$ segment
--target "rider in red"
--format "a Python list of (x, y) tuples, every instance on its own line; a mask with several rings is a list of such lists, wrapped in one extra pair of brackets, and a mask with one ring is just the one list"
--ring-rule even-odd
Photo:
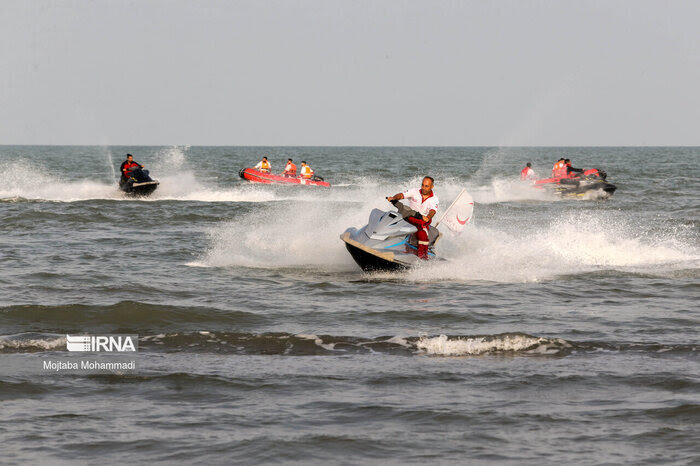
[(433, 217), (438, 209), (439, 201), (432, 191), (434, 184), (434, 178), (427, 176), (423, 178), (421, 188), (414, 188), (387, 198), (391, 202), (402, 199), (409, 200), (409, 207), (418, 213), (415, 217), (405, 217), (405, 220), (418, 228), (416, 235), (418, 242), (418, 257), (427, 261), (428, 257), (429, 238), (428, 231)]
[(531, 162), (527, 162), (526, 166), (521, 172), (520, 179), (524, 181), (527, 180), (533, 180), (537, 179), (537, 177), (534, 171), (531, 167)]
[(570, 159), (565, 159), (565, 171), (564, 175), (570, 178), (576, 177), (581, 175), (585, 172), (583, 171), (585, 170), (572, 167)]
[(120, 184), (126, 183), (131, 177), (131, 172), (135, 169), (144, 167), (133, 160), (133, 154), (127, 154), (127, 159), (121, 164), (120, 168), (122, 177), (121, 176)]

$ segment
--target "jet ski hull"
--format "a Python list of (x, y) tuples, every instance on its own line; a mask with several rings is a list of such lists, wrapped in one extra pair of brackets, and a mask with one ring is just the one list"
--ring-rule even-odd
[(350, 238), (350, 234), (346, 232), (341, 238), (345, 243), (346, 248), (354, 260), (364, 272), (383, 271), (388, 271), (392, 272), (399, 271), (404, 271), (410, 268), (410, 264), (399, 262), (393, 252), (384, 252), (369, 248)]
[(286, 176), (263, 172), (253, 168), (245, 168), (239, 171), (239, 176), (244, 179), (253, 183), (274, 184), (303, 185), (301, 186), (314, 186), (331, 187), (330, 183), (326, 182), (320, 176), (315, 176), (311, 179), (305, 179), (300, 177)]
[(156, 181), (147, 181), (143, 182), (126, 183), (119, 188), (127, 195), (134, 197), (145, 197), (150, 196), (157, 188), (160, 182)]
[[(369, 223), (360, 229), (348, 228), (339, 238), (345, 242), (348, 251), (359, 266), (365, 271), (403, 271), (425, 261), (417, 257), (417, 241), (414, 235), (416, 227), (405, 221), (403, 217), (398, 212), (392, 211), (387, 212), (375, 208), (370, 214)], [(434, 254), (433, 247), (440, 237), (440, 233), (436, 228), (431, 226), (429, 231), (430, 245), (428, 251), (428, 261), (438, 260)]]
[(555, 193), (563, 197), (573, 198), (582, 197), (600, 192), (603, 197), (609, 197), (616, 191), (616, 186), (606, 181), (600, 180), (593, 181), (582, 181), (579, 183), (570, 183), (572, 184), (563, 183), (545, 186), (545, 189), (550, 189)]

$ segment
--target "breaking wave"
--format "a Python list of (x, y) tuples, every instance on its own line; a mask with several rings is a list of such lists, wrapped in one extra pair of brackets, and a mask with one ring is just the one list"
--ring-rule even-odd
[[(577, 342), (556, 338), (535, 336), (516, 332), (491, 335), (382, 336), (374, 337), (278, 333), (247, 333), (198, 331), (194, 332), (178, 332), (139, 336), (139, 352), (192, 352), (228, 354), (302, 356), (317, 355), (372, 354), (380, 353), (407, 356), (475, 356), (492, 355), (535, 356), (568, 356), (574, 351), (585, 352), (612, 351), (617, 352), (682, 353), (697, 353), (700, 349), (697, 344), (615, 344), (607, 342)], [(66, 351), (66, 335), (25, 333), (14, 335), (0, 336), (0, 353), (16, 353)]]

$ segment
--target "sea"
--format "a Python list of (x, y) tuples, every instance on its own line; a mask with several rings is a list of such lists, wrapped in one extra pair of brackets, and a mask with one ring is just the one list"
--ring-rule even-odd
[[(700, 147), (390, 147), (0, 146), (0, 464), (272, 464), (700, 464)], [(474, 219), (459, 236), (446, 230), (435, 251), (442, 258), (403, 272), (362, 272), (339, 239), (346, 228), (364, 226), (372, 209), (392, 209), (385, 197), (418, 186), (423, 175), (433, 176), (442, 211), (464, 188), (474, 197)], [(611, 197), (560, 198), (517, 180), (527, 161), (543, 177), (560, 157), (570, 158), (574, 167), (603, 169), (617, 190)], [(238, 170), (255, 165), (265, 155), (278, 172), (289, 158), (306, 161), (331, 187), (260, 185), (241, 180)], [(119, 165), (130, 152), (161, 184), (149, 198), (128, 198), (117, 189)], [(69, 351), (68, 337), (130, 339), (135, 349), (103, 345), (96, 351)]]

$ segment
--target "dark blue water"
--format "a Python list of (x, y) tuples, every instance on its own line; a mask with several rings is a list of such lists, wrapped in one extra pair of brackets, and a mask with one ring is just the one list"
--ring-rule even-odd
[[(3, 462), (189, 462), (200, 463), (261, 462), (338, 463), (394, 462), (691, 464), (700, 461), (700, 367), (698, 342), (700, 283), (700, 148), (428, 148), (57, 147), (5, 146), (0, 148), (0, 430)], [(347, 227), (364, 225), (371, 208), (390, 208), (384, 197), (417, 185), (424, 173), (436, 177), (435, 191), (444, 207), (465, 187), (475, 199), (475, 218), (460, 237), (446, 234), (436, 249), (445, 260), (400, 273), (361, 273), (338, 237)], [(515, 181), (528, 160), (541, 175), (562, 155), (576, 166), (602, 168), (619, 190), (609, 199), (561, 199)], [(71, 361), (86, 354), (67, 352), (65, 334), (138, 334), (135, 370), (105, 372), (45, 370), (44, 361)], [(287, 158), (304, 159), (332, 185), (331, 189), (252, 185), (240, 179), (238, 170), (256, 163), (265, 154), (278, 172)], [(150, 199), (132, 200), (117, 191), (115, 170), (128, 151), (162, 183)]]

